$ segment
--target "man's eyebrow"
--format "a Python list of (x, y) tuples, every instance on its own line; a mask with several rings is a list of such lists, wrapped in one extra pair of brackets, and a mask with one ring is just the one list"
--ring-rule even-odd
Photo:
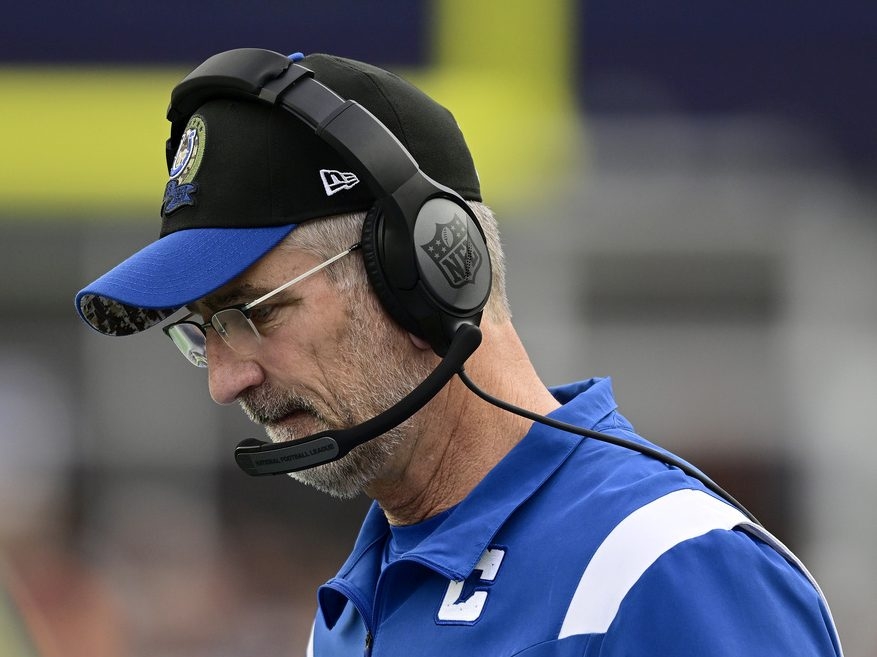
[(248, 283), (242, 283), (230, 288), (226, 289), (216, 293), (210, 294), (189, 305), (190, 308), (205, 309), (216, 311), (226, 307), (244, 304), (257, 298), (269, 292), (275, 288), (269, 288)]

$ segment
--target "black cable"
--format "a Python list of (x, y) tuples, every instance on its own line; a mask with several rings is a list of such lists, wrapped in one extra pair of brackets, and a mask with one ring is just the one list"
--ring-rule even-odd
[(742, 504), (699, 469), (672, 455), (657, 449), (620, 437), (588, 429), (553, 419), (519, 407), (492, 396), (481, 389), (469, 378), (461, 367), (457, 374), (466, 386), (474, 393), (485, 401), (501, 409), (531, 420), (557, 429), (618, 446), (641, 453), (678, 469), (700, 482), (714, 493), (742, 512), (749, 520), (760, 525), (757, 519)]

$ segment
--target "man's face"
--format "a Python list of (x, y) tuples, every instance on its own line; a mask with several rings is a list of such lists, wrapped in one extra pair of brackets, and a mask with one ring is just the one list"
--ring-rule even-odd
[[(406, 333), (389, 320), (370, 291), (361, 295), (337, 288), (322, 271), (253, 309), (252, 318), (263, 338), (257, 354), (244, 358), (234, 352), (212, 331), (208, 332), (209, 379), (211, 396), (219, 403), (238, 401), (250, 419), (264, 426), (271, 441), (280, 442), (300, 438), (326, 429), (350, 427), (367, 420), (390, 407), (424, 379), (431, 370), (429, 359), (413, 347)], [(357, 448), (341, 460), (293, 474), (294, 478), (335, 496), (346, 498), (357, 495), (386, 470), (400, 443), (415, 425), (413, 420)], [(286, 249), (273, 251), (235, 281), (203, 301), (202, 315), (224, 306), (247, 302), (319, 263), (319, 259), (303, 252)]]

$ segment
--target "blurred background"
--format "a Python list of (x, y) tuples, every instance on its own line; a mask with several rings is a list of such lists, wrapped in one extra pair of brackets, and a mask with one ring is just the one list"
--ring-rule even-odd
[(877, 89), (877, 6), (872, 2), (730, 2), (599, 0), (455, 0), (154, 2), (39, 0), (7, 6), (0, 30), (0, 445), (0, 656), (185, 657), (303, 654), (319, 584), (333, 575), (350, 548), (368, 500), (339, 503), (283, 478), (253, 479), (236, 470), (231, 455), (237, 440), (260, 433), (235, 409), (212, 405), (203, 372), (187, 365), (158, 332), (108, 340), (79, 323), (73, 308), (74, 292), (156, 237), (164, 181), (165, 112), (171, 87), (215, 51), (244, 46), (345, 55), (394, 69), (421, 86), (454, 111), (474, 152), (487, 202), (498, 212), (508, 252), (510, 295), (517, 325), (543, 379), (550, 384), (611, 374), (621, 408), (642, 434), (694, 461), (745, 503), (809, 565), (831, 601), (848, 656), (877, 657), (877, 545), (874, 408), (877, 391)]

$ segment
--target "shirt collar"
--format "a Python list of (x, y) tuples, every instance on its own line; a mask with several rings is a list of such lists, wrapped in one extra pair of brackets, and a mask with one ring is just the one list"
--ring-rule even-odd
[[(481, 555), (509, 516), (538, 490), (564, 462), (582, 440), (580, 436), (535, 423), (526, 435), (449, 515), (428, 540), (406, 554), (405, 558), (416, 560), (451, 579), (462, 580), (471, 574)], [(609, 378), (593, 378), (588, 380), (549, 389), (562, 406), (548, 415), (553, 418), (591, 429), (617, 408)], [(363, 574), (357, 566), (374, 546), (382, 547), (390, 527), (379, 505), (373, 504), (366, 517), (352, 553), (339, 572), (338, 577), (349, 580)]]

